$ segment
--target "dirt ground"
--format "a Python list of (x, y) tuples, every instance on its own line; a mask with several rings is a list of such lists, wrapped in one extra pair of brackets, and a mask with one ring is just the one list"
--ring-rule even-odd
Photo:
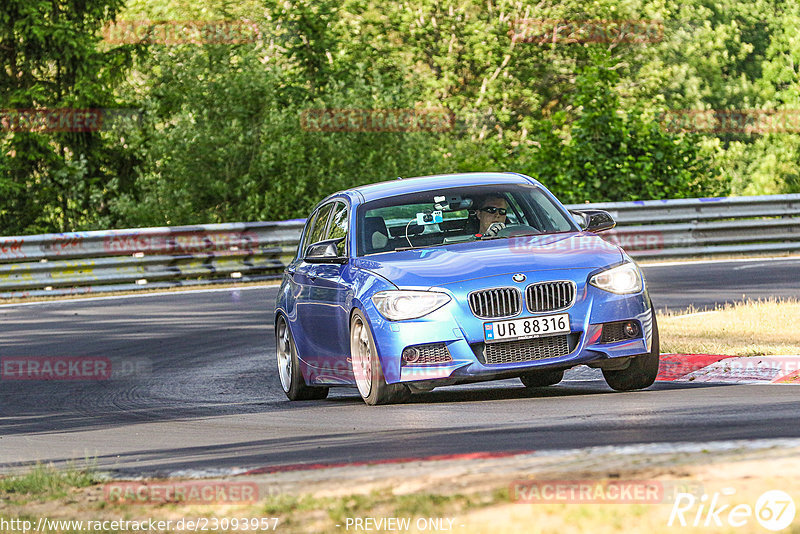
[[(740, 442), (612, 447), (521, 454), (499, 458), (431, 461), (337, 467), (186, 481), (131, 481), (135, 485), (257, 486), (256, 498), (248, 502), (164, 502), (158, 499), (132, 504), (109, 499), (109, 488), (118, 488), (126, 482), (111, 479), (91, 487), (71, 490), (67, 496), (54, 499), (28, 499), (20, 495), (1, 495), (0, 518), (28, 518), (35, 523), (39, 518), (89, 520), (145, 520), (153, 518), (173, 521), (171, 532), (187, 531), (173, 526), (181, 519), (278, 518), (276, 532), (452, 532), (497, 534), (527, 532), (769, 532), (755, 516), (785, 519), (795, 511), (775, 496), (759, 501), (760, 496), (770, 490), (782, 490), (800, 505), (800, 440), (774, 440), (759, 442)], [(633, 488), (627, 497), (648, 496), (642, 503), (613, 492), (611, 486)], [(243, 525), (219, 524), (212, 532), (244, 531)], [(796, 517), (782, 532), (800, 532), (800, 521)], [(656, 494), (635, 493), (644, 487), (660, 488)], [(592, 490), (588, 493), (569, 493), (577, 485)], [(738, 505), (740, 510), (731, 518), (731, 510)]]

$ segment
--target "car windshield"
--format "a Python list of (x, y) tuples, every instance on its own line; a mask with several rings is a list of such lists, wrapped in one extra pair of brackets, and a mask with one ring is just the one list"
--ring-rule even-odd
[(578, 230), (573, 220), (565, 214), (539, 186), (522, 184), (502, 184), (423, 191), (371, 201), (359, 207), (357, 222), (358, 256), (390, 251), (445, 245), (490, 238), (499, 239), (522, 235), (548, 234)]

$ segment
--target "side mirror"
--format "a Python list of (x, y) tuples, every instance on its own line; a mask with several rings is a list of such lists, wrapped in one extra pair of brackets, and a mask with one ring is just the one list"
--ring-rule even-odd
[(326, 240), (307, 246), (304, 261), (308, 263), (323, 264), (327, 263), (340, 264), (347, 263), (348, 258), (344, 256), (339, 256), (337, 245), (343, 241), (344, 237)]
[(594, 209), (587, 209), (585, 210), (571, 210), (570, 212), (583, 230), (594, 232), (600, 232), (614, 228), (616, 223), (611, 215), (607, 211)]
[(573, 210), (569, 210), (569, 212), (575, 222), (581, 230), (585, 230), (587, 226), (587, 222), (586, 218), (583, 213)]

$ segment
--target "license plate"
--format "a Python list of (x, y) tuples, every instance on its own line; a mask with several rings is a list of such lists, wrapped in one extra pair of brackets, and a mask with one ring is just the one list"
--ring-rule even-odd
[(491, 322), (484, 323), (484, 337), (486, 343), (534, 338), (569, 333), (570, 327), (569, 314), (564, 314)]

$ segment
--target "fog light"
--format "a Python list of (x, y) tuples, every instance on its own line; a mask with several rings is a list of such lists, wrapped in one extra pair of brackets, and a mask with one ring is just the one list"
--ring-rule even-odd
[(407, 363), (413, 363), (419, 360), (420, 354), (419, 350), (417, 348), (409, 347), (403, 350), (402, 355), (403, 360)]
[(624, 331), (625, 335), (629, 338), (634, 338), (638, 337), (640, 332), (638, 323), (634, 321), (628, 321), (624, 323)]

